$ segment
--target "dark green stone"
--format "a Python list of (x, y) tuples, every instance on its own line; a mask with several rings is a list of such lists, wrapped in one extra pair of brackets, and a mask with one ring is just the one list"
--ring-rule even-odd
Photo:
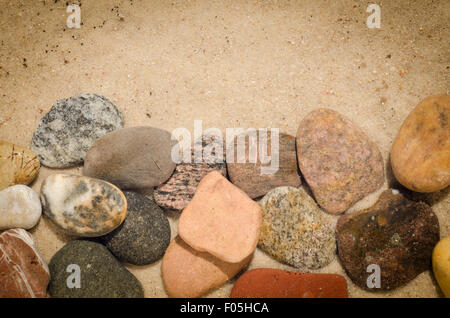
[[(49, 266), (51, 276), (51, 280), (49, 286), (49, 291), (52, 297), (65, 298), (125, 298), (144, 297), (144, 293), (140, 282), (101, 244), (89, 241), (79, 240), (75, 240), (70, 242), (55, 254), (51, 260)], [(80, 288), (69, 288), (67, 282), (68, 278), (73, 274), (67, 267), (72, 264), (78, 265), (80, 269), (80, 280), (81, 284)]]

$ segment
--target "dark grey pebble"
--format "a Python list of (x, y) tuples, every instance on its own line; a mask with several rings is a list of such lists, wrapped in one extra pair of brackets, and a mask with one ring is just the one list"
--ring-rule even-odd
[(76, 240), (70, 242), (55, 254), (51, 260), (49, 265), (51, 280), (49, 286), (49, 291), (52, 297), (65, 298), (126, 298), (145, 297), (141, 283), (110, 253), (106, 247), (96, 242), (81, 240)]
[(168, 219), (161, 208), (154, 202), (143, 195), (135, 192), (125, 191), (124, 193), (127, 200), (128, 207), (126, 219), (119, 227), (110, 233), (100, 238), (100, 241), (121, 261), (136, 265), (146, 265), (154, 262), (160, 259), (164, 254), (170, 242), (171, 231)]

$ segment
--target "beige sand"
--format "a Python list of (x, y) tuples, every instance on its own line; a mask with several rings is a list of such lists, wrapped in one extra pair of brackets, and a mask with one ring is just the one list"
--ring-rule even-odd
[[(295, 135), (298, 123), (310, 111), (319, 107), (330, 107), (349, 117), (366, 131), (370, 138), (378, 144), (386, 163), (392, 142), (404, 118), (419, 101), (428, 95), (450, 91), (450, 2), (446, 0), (434, 1), (373, 1), (381, 5), (381, 29), (369, 29), (365, 26), (367, 1), (297, 1), (119, 1), (95, 0), (83, 1), (81, 9), (83, 25), (79, 30), (66, 28), (67, 15), (65, 1), (3, 0), (0, 7), (0, 139), (27, 146), (40, 118), (56, 100), (82, 92), (100, 93), (111, 99), (125, 115), (126, 126), (147, 125), (171, 130), (177, 127), (186, 127), (192, 131), (194, 120), (202, 119), (204, 128), (249, 127), (279, 127), (283, 132)], [(358, 288), (349, 281), (349, 292), (351, 297), (433, 297), (442, 295), (429, 272), (425, 272), (404, 287), (388, 293), (369, 293)], [(61, 234), (44, 217), (32, 232), (46, 261), (71, 238)], [(160, 274), (160, 261), (150, 266), (128, 267), (143, 283), (146, 297), (166, 297)], [(431, 202), (440, 222), (442, 237), (450, 235), (450, 198), (448, 189), (435, 194), (423, 196)], [(258, 250), (250, 267), (289, 268), (274, 261)], [(233, 284), (229, 283), (207, 296), (227, 297)], [(320, 271), (344, 274), (337, 260)], [(54, 171), (43, 168), (33, 188), (39, 192), (41, 181)], [(376, 200), (379, 191), (356, 205), (355, 209), (369, 206)], [(174, 237), (177, 220), (176, 214), (170, 213)], [(79, 167), (64, 172), (82, 173)]]

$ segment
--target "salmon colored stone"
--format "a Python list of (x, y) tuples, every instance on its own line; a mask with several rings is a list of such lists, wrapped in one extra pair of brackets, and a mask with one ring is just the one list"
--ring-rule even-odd
[(259, 238), (262, 219), (262, 211), (260, 206), (252, 200), (241, 190), (231, 183), (216, 170), (206, 175), (199, 184), (194, 196), (190, 203), (184, 210), (179, 220), (178, 228), (179, 234), (183, 240), (193, 248), (202, 252), (207, 252), (226, 262), (233, 263), (239, 263), (252, 254), (256, 247)]
[(32, 236), (26, 231), (22, 229), (13, 229), (3, 232), (0, 236), (0, 298), (28, 298), (45, 297), (47, 287), (50, 277), (49, 271), (47, 266), (43, 261), (36, 248)]
[(262, 268), (249, 271), (243, 274), (236, 282), (231, 293), (231, 298), (347, 298), (348, 296), (346, 279), (344, 277), (336, 274), (299, 273), (273, 269), (266, 269)]
[(161, 269), (163, 281), (168, 295), (172, 297), (183, 298), (189, 298), (200, 297), (215, 288), (221, 286), (243, 269), (251, 261), (252, 254), (239, 263), (230, 263), (224, 262), (205, 252), (198, 252), (182, 241), (180, 237), (176, 237), (169, 246), (163, 258)]

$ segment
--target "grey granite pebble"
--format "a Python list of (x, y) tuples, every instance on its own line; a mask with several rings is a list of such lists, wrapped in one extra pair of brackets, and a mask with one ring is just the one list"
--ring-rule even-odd
[(263, 209), (263, 218), (259, 243), (260, 248), (280, 262), (302, 269), (317, 269), (326, 266), (334, 259), (336, 252), (336, 246), (334, 232), (336, 221), (336, 217), (329, 215), (321, 211), (313, 199), (302, 188), (286, 187), (278, 187), (266, 194), (260, 202)]
[(100, 137), (116, 129), (123, 127), (124, 122), (121, 114), (113, 103), (104, 97), (96, 94), (82, 94), (69, 98), (59, 100), (41, 120), (33, 135), (31, 149), (37, 153), (42, 164), (48, 167), (55, 168), (63, 168), (68, 167), (82, 163), (90, 146)]

